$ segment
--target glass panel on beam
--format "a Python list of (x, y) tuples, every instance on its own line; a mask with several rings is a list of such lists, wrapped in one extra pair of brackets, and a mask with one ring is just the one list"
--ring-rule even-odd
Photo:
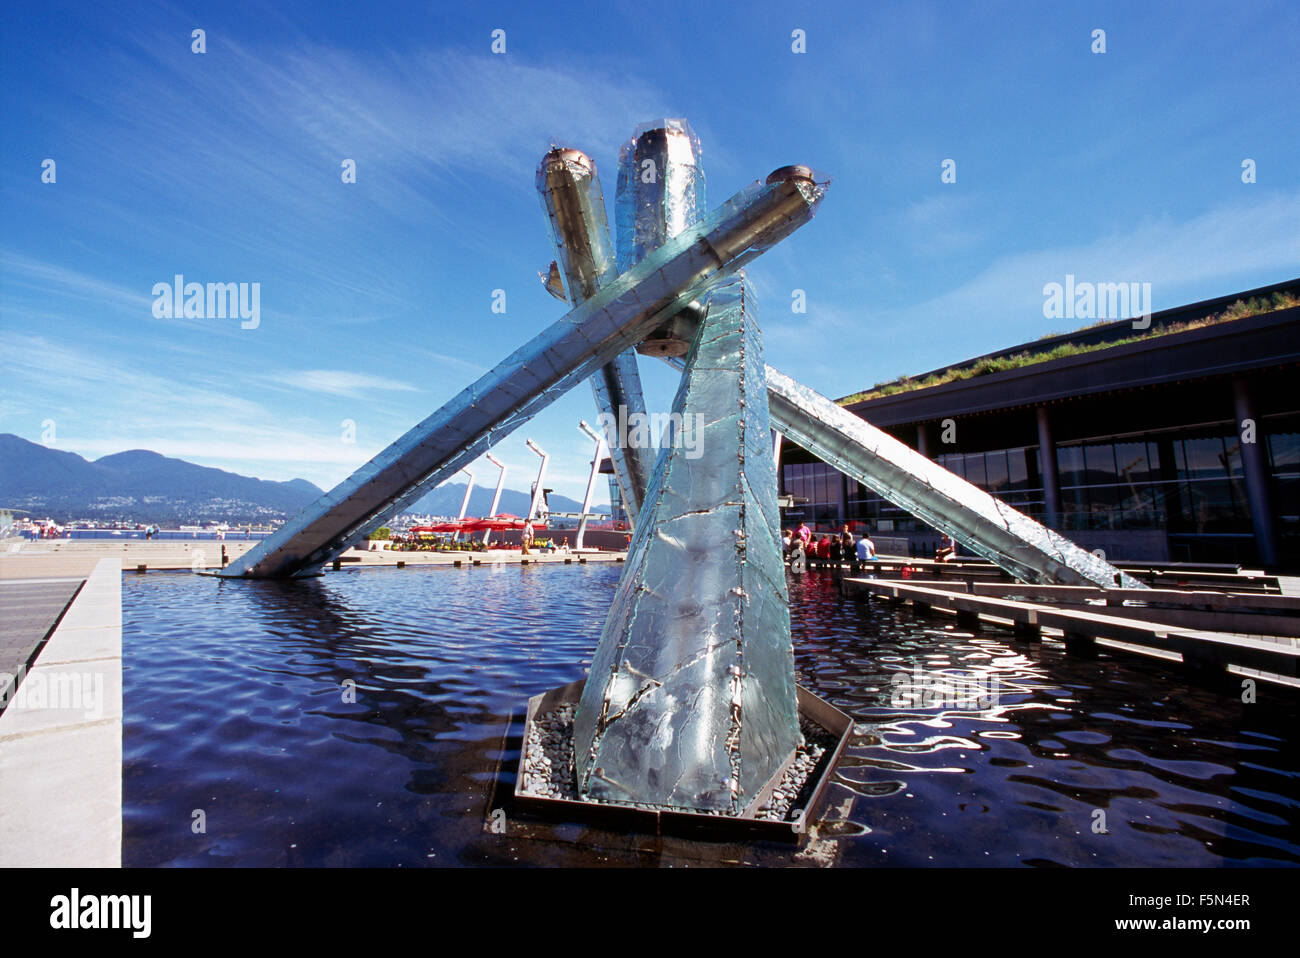
[(625, 570), (609, 613), (575, 719), (575, 752), (579, 789), (590, 799), (738, 815), (800, 744), (787, 590), (781, 553), (764, 368), (752, 296), (742, 278), (711, 291), (674, 405)]

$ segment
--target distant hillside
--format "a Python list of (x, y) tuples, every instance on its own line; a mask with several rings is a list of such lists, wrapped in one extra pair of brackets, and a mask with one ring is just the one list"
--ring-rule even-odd
[[(35, 516), (65, 521), (74, 518), (134, 521), (211, 521), (248, 522), (291, 518), (322, 495), (324, 491), (302, 478), (279, 482), (256, 479), (167, 457), (147, 450), (131, 450), (89, 461), (75, 453), (52, 449), (11, 434), (0, 434), (0, 506), (25, 510)], [(441, 486), (414, 504), (409, 511), (421, 514), (456, 515), (466, 486), (460, 483)], [(503, 488), (498, 512), (524, 515), (529, 510), (530, 493)], [(488, 513), (496, 486), (475, 486), (466, 514), (479, 517)], [(552, 512), (578, 512), (582, 503), (553, 492), (548, 499)], [(592, 510), (609, 513), (608, 502), (596, 502)]]
[(39, 517), (49, 516), (61, 521), (73, 518), (119, 519), (129, 521), (194, 521), (217, 520), (240, 522), (290, 518), (322, 494), (321, 489), (301, 478), (281, 483), (256, 479), (171, 458), (145, 450), (133, 450), (107, 456), (91, 462), (78, 455), (33, 443), (11, 434), (0, 434), (0, 506), (23, 509)]
[[(458, 514), (466, 483), (442, 485), (418, 501), (408, 511), (418, 514), (453, 516)], [(497, 513), (508, 513), (521, 516), (526, 514), (531, 504), (530, 493), (503, 488)], [(476, 486), (471, 493), (466, 515), (479, 517), (487, 515), (495, 490), (494, 482), (491, 486)], [(557, 512), (579, 512), (582, 503), (556, 493), (551, 493), (548, 498), (549, 510)], [(598, 486), (598, 492), (605, 493), (592, 504), (592, 511), (609, 513), (609, 503), (598, 500), (608, 499), (607, 486), (603, 489)]]

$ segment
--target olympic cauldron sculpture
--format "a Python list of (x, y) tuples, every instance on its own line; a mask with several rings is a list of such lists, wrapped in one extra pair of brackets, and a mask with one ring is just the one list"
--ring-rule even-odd
[(616, 203), (617, 246), (611, 241), (596, 164), (581, 151), (553, 147), (538, 166), (537, 183), (557, 254), (543, 280), (571, 310), (220, 575), (235, 577), (297, 576), (314, 572), (509, 434), (567, 390), (588, 379), (604, 424), (645, 412), (636, 353), (666, 359), (683, 370), (670, 422), (696, 435), (669, 434), (651, 451), (606, 428), (612, 464), (635, 533), (586, 681), (536, 697), (529, 707), (528, 728), (547, 710), (569, 709), (573, 794), (534, 794), (522, 768), (518, 795), (678, 814), (752, 819), (774, 806), (781, 782), (808, 752), (800, 720), (820, 726), (834, 744), (817, 764), (824, 775), (852, 728), (848, 718), (796, 686), (771, 437), (773, 428), (874, 491), (1027, 582), (1137, 587), (1126, 575), (764, 363), (755, 300), (741, 268), (810, 220), (828, 187), (803, 165), (780, 168), (707, 214), (698, 140), (684, 120), (663, 120), (640, 127), (621, 150)]

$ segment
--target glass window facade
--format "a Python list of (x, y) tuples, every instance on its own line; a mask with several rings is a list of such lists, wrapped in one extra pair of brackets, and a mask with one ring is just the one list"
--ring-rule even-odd
[[(1227, 434), (1128, 438), (1112, 442), (1060, 444), (1056, 450), (1062, 502), (1062, 527), (1073, 530), (1158, 529), (1192, 533), (1248, 533), (1251, 527), (1238, 437)], [(840, 475), (824, 463), (791, 463), (783, 465), (784, 492), (810, 501), (790, 514), (828, 527), (847, 520), (865, 522), (884, 531), (923, 531), (927, 528), (854, 481), (849, 481), (842, 513), (840, 499)], [(944, 454), (935, 458), (939, 464), (1041, 521), (1045, 512), (1037, 447), (1030, 446), (971, 453)], [(1296, 522), (1300, 505), (1300, 433), (1280, 433), (1266, 437), (1277, 497), (1276, 510), (1284, 521)]]
[[(1167, 533), (1171, 542), (1222, 543), (1209, 551), (1178, 546), (1170, 552), (1174, 559), (1248, 557), (1249, 545), (1240, 554), (1232, 543), (1252, 536), (1252, 526), (1240, 442), (1230, 422), (1220, 425), (1087, 442), (1063, 442), (1056, 448), (1061, 500), (1060, 528), (1064, 531), (1155, 531)], [(823, 531), (847, 522), (864, 525), (878, 533), (933, 535), (932, 529), (849, 479), (841, 502), (841, 476), (825, 463), (783, 463), (784, 492), (809, 501), (785, 512), (788, 522), (803, 519)], [(954, 452), (935, 457), (939, 464), (1042, 522), (1046, 512), (1037, 445), (976, 452)], [(1291, 544), (1300, 539), (1300, 430), (1293, 415), (1261, 423), (1260, 434), (1270, 471), (1272, 507), (1278, 533)]]
[(1142, 439), (1113, 442), (1061, 445), (1057, 450), (1062, 502), (1062, 527), (1071, 530), (1104, 530), (1158, 528), (1165, 524), (1165, 491), (1160, 486), (1158, 445)]
[[(847, 480), (843, 508), (840, 501), (841, 475), (830, 467), (819, 463), (787, 463), (782, 466), (784, 493), (809, 502), (799, 503), (785, 511), (785, 522), (804, 519), (820, 532), (846, 523), (867, 525), (873, 532), (934, 534), (928, 526), (875, 494), (855, 480)], [(1037, 447), (1020, 447), (979, 453), (961, 453), (939, 456), (936, 461), (948, 469), (990, 491), (1022, 511), (1040, 518), (1043, 513), (1043, 495), (1038, 473)]]
[[(789, 521), (805, 520), (814, 528), (827, 531), (834, 526), (843, 522), (840, 495), (843, 478), (839, 472), (824, 463), (791, 463), (782, 465), (782, 478), (785, 494), (795, 497), (796, 504), (784, 513)], [(809, 501), (805, 503), (798, 502), (805, 499)]]
[(1057, 449), (1065, 530), (1166, 529), (1172, 532), (1201, 534), (1224, 533), (1235, 534), (1250, 533), (1250, 522), (1239, 445), (1234, 434), (1139, 438), (1113, 442), (1060, 445)]
[(1272, 506), (1279, 528), (1278, 532), (1284, 536), (1300, 536), (1300, 432), (1279, 432), (1267, 436), (1269, 458), (1274, 485)]

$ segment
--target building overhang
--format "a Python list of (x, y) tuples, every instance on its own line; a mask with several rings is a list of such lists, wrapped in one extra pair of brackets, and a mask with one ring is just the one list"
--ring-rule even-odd
[(1176, 333), (1172, 333), (1058, 359), (860, 402), (845, 407), (880, 428), (885, 428), (988, 413), (1082, 397), (1207, 378), (1246, 374), (1300, 364), (1300, 306)]

